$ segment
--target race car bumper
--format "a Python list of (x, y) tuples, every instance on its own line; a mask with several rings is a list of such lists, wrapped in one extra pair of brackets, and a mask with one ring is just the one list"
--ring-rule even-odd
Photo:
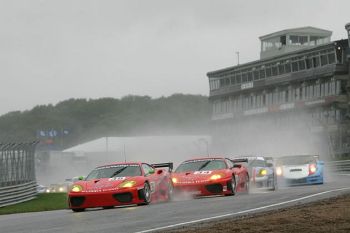
[(68, 195), (68, 200), (69, 208), (73, 209), (76, 208), (91, 208), (100, 207), (117, 206), (124, 205), (139, 204), (144, 203), (143, 194), (141, 193), (142, 189), (135, 188), (126, 189), (115, 191), (88, 192), (79, 192), (75, 193), (71, 192)]
[(231, 192), (228, 188), (228, 183), (232, 181), (229, 179), (224, 179), (226, 180), (214, 181), (201, 182), (185, 183), (179, 183), (173, 184), (173, 193), (174, 195), (189, 194), (195, 196), (203, 196), (218, 195), (222, 195), (231, 193)]
[(278, 183), (281, 185), (292, 186), (296, 185), (300, 185), (323, 184), (323, 176), (321, 175), (313, 175), (315, 176), (310, 176), (298, 179), (287, 179), (289, 178), (279, 177), (278, 179)]
[(274, 177), (272, 176), (261, 176), (263, 177), (259, 177), (251, 178), (251, 185), (254, 187), (252, 188), (265, 189), (274, 188)]

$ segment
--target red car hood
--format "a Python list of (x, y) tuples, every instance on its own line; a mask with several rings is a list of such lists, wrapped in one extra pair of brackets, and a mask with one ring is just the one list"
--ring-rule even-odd
[(176, 173), (172, 173), (172, 177), (178, 179), (179, 182), (194, 181), (205, 181), (210, 180), (211, 177), (216, 174), (220, 174), (224, 179), (225, 175), (225, 170), (215, 170), (211, 171), (196, 171), (186, 172)]
[(113, 189), (117, 188), (120, 184), (126, 181), (132, 180), (137, 182), (140, 178), (138, 177), (117, 177), (113, 178), (105, 178), (95, 179), (87, 181), (80, 181), (73, 184), (82, 186), (84, 192), (85, 191), (93, 191), (100, 190), (100, 191), (109, 189)]

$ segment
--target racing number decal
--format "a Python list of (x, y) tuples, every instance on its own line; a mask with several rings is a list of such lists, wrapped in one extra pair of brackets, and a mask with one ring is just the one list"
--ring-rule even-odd
[(213, 172), (211, 171), (196, 171), (192, 174), (200, 174), (205, 175), (210, 174)]
[(151, 193), (154, 193), (155, 191), (155, 182), (150, 182), (150, 185)]
[(115, 178), (111, 178), (107, 179), (110, 181), (115, 180), (124, 180), (127, 178), (125, 177), (113, 177)]

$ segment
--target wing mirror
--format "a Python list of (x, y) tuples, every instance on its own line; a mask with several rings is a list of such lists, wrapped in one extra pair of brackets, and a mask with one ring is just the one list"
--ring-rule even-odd
[(147, 173), (150, 174), (154, 174), (155, 172), (155, 170), (151, 170)]
[(78, 180), (84, 180), (86, 178), (84, 176), (80, 176), (79, 175)]

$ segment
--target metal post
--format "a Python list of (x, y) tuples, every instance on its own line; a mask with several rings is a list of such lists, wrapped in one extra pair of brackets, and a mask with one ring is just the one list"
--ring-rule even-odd
[(350, 46), (350, 23), (349, 23), (345, 25), (345, 29), (347, 30), (348, 38), (349, 48)]

